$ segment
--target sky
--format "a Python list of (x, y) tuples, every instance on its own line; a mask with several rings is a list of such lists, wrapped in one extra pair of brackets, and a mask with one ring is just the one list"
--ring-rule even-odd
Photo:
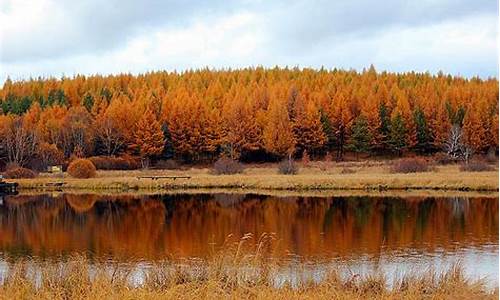
[(145, 0), (138, 1), (126, 0), (0, 0), (0, 85), (9, 77), (14, 80), (37, 77), (127, 73), (135, 74), (158, 70), (178, 71), (201, 68), (236, 68), (256, 66), (323, 67), (361, 70), (373, 64), (376, 69), (397, 72), (415, 71), (436, 73), (440, 70), (448, 74), (465, 76), (498, 77), (498, 0), (329, 0), (266, 0), (203, 1)]

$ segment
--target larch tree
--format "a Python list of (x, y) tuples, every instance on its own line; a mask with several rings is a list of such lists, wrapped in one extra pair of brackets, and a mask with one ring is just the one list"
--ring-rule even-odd
[(316, 106), (313, 102), (309, 102), (306, 107), (301, 106), (299, 111), (295, 111), (295, 117), (293, 121), (293, 131), (296, 144), (297, 152), (301, 154), (304, 150), (313, 155), (322, 148), (326, 141), (326, 136), (323, 130), (320, 113)]
[(235, 98), (227, 102), (223, 111), (223, 124), (222, 143), (224, 150), (230, 158), (238, 160), (243, 151), (254, 151), (260, 148), (261, 141), (260, 135), (261, 133), (261, 129), (256, 120), (253, 108), (251, 103), (245, 95), (237, 95)]
[(481, 116), (482, 112), (477, 110), (477, 108), (470, 108), (465, 115), (463, 123), (463, 129), (464, 143), (471, 147), (475, 153), (476, 152), (483, 150), (487, 144), (486, 141), (486, 131), (481, 121)]
[(270, 101), (266, 116), (266, 123), (263, 129), (263, 141), (265, 150), (269, 152), (282, 157), (285, 156), (290, 156), (294, 153), (296, 141), (293, 135), (292, 126), (289, 117), (287, 107), (285, 101), (275, 98)]
[[(362, 72), (338, 70), (321, 70), (290, 68), (254, 68), (235, 70), (191, 70), (184, 72), (153, 72), (136, 76), (130, 74), (66, 77), (62, 79), (42, 78), (14, 81), (8, 79), (0, 89), (0, 115), (23, 115), (23, 124), (35, 132), (40, 142), (55, 146), (69, 157), (77, 149), (84, 156), (107, 154), (134, 154), (128, 145), (135, 143), (136, 124), (148, 107), (164, 127), (163, 137), (171, 140), (168, 158), (174, 150), (174, 158), (194, 162), (213, 159), (228, 147), (230, 156), (250, 161), (265, 159), (266, 152), (281, 156), (294, 149), (298, 154), (305, 149), (311, 155), (321, 143), (321, 130), (326, 137), (322, 150), (337, 151), (337, 159), (341, 158), (345, 144), (352, 140), (354, 120), (362, 114), (366, 119), (371, 138), (370, 152), (385, 153), (393, 148), (395, 135), (405, 144), (405, 148), (417, 153), (442, 150), (451, 128), (455, 124), (463, 129), (463, 139), (474, 146), (476, 152), (483, 153), (498, 146), (498, 79), (466, 79), (459, 77), (410, 72), (402, 74), (386, 72), (379, 73), (372, 67)], [(407, 131), (404, 137), (396, 134), (398, 125), (403, 124)], [(395, 117), (399, 112), (401, 121)], [(318, 130), (318, 119), (322, 128)]]
[(148, 109), (146, 109), (142, 116), (138, 121), (135, 127), (134, 138), (133, 144), (131, 146), (140, 156), (144, 166), (146, 166), (147, 160), (152, 157), (158, 155), (162, 152), (165, 142), (163, 133), (160, 122), (156, 118), (154, 114)]

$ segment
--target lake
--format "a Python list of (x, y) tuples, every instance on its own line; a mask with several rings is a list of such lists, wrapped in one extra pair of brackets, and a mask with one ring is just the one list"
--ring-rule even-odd
[[(321, 265), (338, 264), (352, 272), (362, 273), (380, 269), (389, 275), (412, 270), (443, 269), (460, 262), (468, 276), (475, 278), (486, 277), (492, 286), (498, 284), (498, 196), (441, 198), (433, 197), (371, 197), (367, 196), (337, 197), (282, 197), (251, 194), (223, 194), (116, 195), (72, 194), (53, 194), (4, 196), (0, 201), (0, 269), (2, 261), (23, 257), (42, 259), (57, 259), (76, 252), (95, 258), (124, 262), (139, 262), (143, 264), (167, 258), (205, 258), (232, 241), (236, 241), (249, 232), (256, 242), (263, 233), (272, 234), (275, 240), (272, 256), (283, 259), (305, 262), (321, 261)], [(282, 274), (285, 278), (291, 274)]]

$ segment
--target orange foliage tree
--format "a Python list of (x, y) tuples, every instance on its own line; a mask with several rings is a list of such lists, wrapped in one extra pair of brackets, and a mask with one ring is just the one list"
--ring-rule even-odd
[[(292, 155), (301, 156), (305, 149), (311, 156), (337, 152), (337, 159), (342, 159), (346, 142), (352, 140), (354, 121), (362, 114), (366, 120), (370, 138), (370, 152), (386, 154), (391, 148), (400, 154), (404, 152), (430, 153), (442, 150), (453, 126), (458, 126), (463, 130), (465, 142), (479, 154), (498, 147), (498, 80), (494, 78), (487, 79), (454, 77), (440, 73), (433, 75), (426, 73), (377, 73), (374, 67), (362, 71), (322, 70), (292, 68), (279, 68), (267, 69), (260, 67), (235, 70), (193, 70), (182, 72), (153, 72), (137, 76), (126, 74), (103, 76), (81, 76), (12, 81), (7, 79), (0, 90), (0, 124), (5, 136), (12, 133), (12, 124), (16, 124), (16, 133), (26, 137), (27, 149), (34, 149), (40, 144), (55, 146), (67, 158), (76, 152), (81, 156), (110, 155), (142, 155), (149, 156), (162, 151), (160, 141), (166, 139), (174, 158), (190, 161), (211, 160), (225, 154), (235, 159), (260, 160), (270, 157)], [(0, 159), (12, 160), (12, 147), (4, 137), (0, 147)], [(139, 139), (147, 136), (153, 140), (147, 150), (140, 150)]]

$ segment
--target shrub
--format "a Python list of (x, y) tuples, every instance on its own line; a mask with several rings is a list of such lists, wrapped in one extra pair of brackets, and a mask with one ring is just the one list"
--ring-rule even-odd
[(308, 166), (310, 162), (310, 157), (306, 150), (304, 150), (302, 158), (302, 162), (303, 166)]
[(344, 169), (343, 167), (340, 173), (343, 174), (352, 174), (357, 172), (353, 169), (348, 167), (344, 167)]
[(244, 169), (243, 165), (237, 161), (230, 159), (231, 158), (222, 157), (215, 162), (213, 170), (215, 174), (221, 175), (222, 174), (233, 174), (242, 173)]
[(172, 170), (180, 169), (180, 166), (178, 162), (172, 159), (167, 159), (169, 160), (162, 160), (158, 161), (155, 165), (155, 168), (159, 169), (163, 169)]
[(21, 166), (16, 163), (12, 162), (8, 162), (5, 167), (5, 170), (8, 170), (6, 171), (18, 168), (21, 168), (19, 167)]
[(496, 150), (494, 148), (490, 148), (487, 153), (486, 156), (486, 161), (489, 163), (498, 163), (498, 158), (496, 154)]
[(6, 171), (3, 174), (4, 177), (10, 179), (32, 178), (36, 178), (36, 173), (33, 171), (29, 169), (21, 167), (12, 167), (14, 168), (10, 168)]
[(333, 160), (333, 158), (330, 152), (329, 152), (325, 155), (324, 160), (326, 162), (332, 162)]
[(278, 166), (278, 171), (280, 174), (291, 175), (297, 174), (299, 169), (295, 162), (291, 159), (286, 159), (282, 161), (281, 161)]
[(96, 173), (96, 168), (92, 162), (88, 159), (76, 159), (69, 164), (67, 171), (72, 177), (77, 178), (90, 178), (95, 177)]
[(485, 162), (481, 161), (472, 161), (466, 164), (462, 164), (460, 167), (460, 171), (471, 172), (478, 172), (493, 171), (494, 169), (492, 166)]
[(453, 163), (457, 162), (456, 161), (450, 158), (450, 156), (442, 152), (441, 152), (434, 154), (433, 158), (435, 162), (441, 165), (447, 165)]
[(327, 171), (329, 167), (329, 162), (324, 161), (321, 161), (317, 162), (316, 166), (322, 171)]
[(89, 159), (94, 165), (98, 170), (132, 170), (139, 169), (140, 164), (137, 160), (130, 156), (116, 157), (97, 156), (95, 157), (90, 157)]
[(401, 159), (394, 163), (391, 171), (394, 173), (410, 173), (425, 172), (432, 171), (432, 169), (427, 161), (421, 158), (407, 158), (405, 159)]

